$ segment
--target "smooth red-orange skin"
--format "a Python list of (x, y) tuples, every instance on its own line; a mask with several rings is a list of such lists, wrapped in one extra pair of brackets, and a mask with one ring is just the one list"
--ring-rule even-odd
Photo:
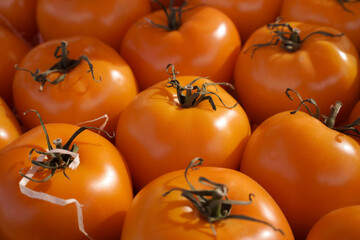
[(182, 20), (181, 26), (178, 30), (170, 31), (151, 25), (150, 20), (157, 24), (167, 25), (167, 19), (165, 13), (161, 10), (156, 11), (140, 19), (129, 29), (125, 36), (121, 46), (120, 53), (132, 68), (141, 90), (142, 90), (168, 77), (165, 68), (168, 64), (174, 64), (182, 75), (189, 75), (208, 76), (212, 80), (216, 82), (230, 82), (232, 79), (235, 61), (241, 46), (240, 38), (237, 29), (231, 20), (225, 14), (214, 8), (202, 6), (183, 12), (181, 16)]
[[(132, 71), (128, 65), (119, 55), (115, 50), (99, 40), (92, 37), (79, 37), (56, 39), (44, 43), (34, 48), (24, 57), (19, 66), (33, 72), (37, 69), (44, 71), (48, 69), (59, 60), (54, 58), (54, 52), (62, 39), (68, 41), (69, 58), (76, 59), (82, 55), (86, 55), (93, 65), (94, 75), (97, 80), (101, 78), (100, 82), (94, 80), (89, 70), (88, 64), (84, 61), (68, 73), (63, 81), (57, 84), (45, 83), (43, 91), (39, 91), (40, 83), (34, 80), (29, 72), (18, 70), (15, 75), (13, 85), (15, 107), (25, 128), (30, 129), (40, 124), (35, 113), (25, 117), (22, 113), (30, 109), (34, 109), (38, 111), (42, 117), (45, 123), (58, 122), (77, 124), (86, 121), (93, 120), (107, 113), (109, 120), (105, 128), (110, 134), (114, 131), (120, 113), (125, 107), (137, 94), (137, 86)], [(104, 121), (98, 122), (90, 125), (99, 127)], [(53, 80), (58, 76), (49, 76)]]
[[(213, 111), (208, 101), (201, 102), (198, 106), (191, 108), (181, 108), (178, 104), (175, 89), (165, 87), (166, 80), (140, 93), (128, 106), (122, 113), (119, 119), (116, 132), (116, 145), (123, 154), (129, 165), (135, 188), (139, 190), (154, 178), (171, 171), (181, 169), (192, 159), (196, 157), (202, 157), (207, 160), (205, 165), (226, 167), (234, 169), (238, 168), (241, 155), (246, 141), (250, 134), (250, 125), (246, 114), (239, 105), (232, 109), (224, 108), (215, 95), (213, 97), (217, 110)], [(232, 106), (237, 102), (226, 91), (218, 87), (220, 97), (228, 106)], [(197, 77), (181, 76), (177, 78), (183, 87)], [(209, 80), (201, 79), (195, 85), (200, 85)], [(208, 91), (216, 91), (214, 87), (210, 86)]]
[[(297, 108), (298, 101), (292, 101), (285, 96), (285, 89), (290, 88), (298, 92), (303, 99), (313, 98), (319, 107), (322, 114), (329, 114), (331, 104), (340, 101), (344, 104), (337, 118), (338, 123), (344, 121), (359, 98), (360, 94), (359, 67), (359, 57), (355, 47), (346, 36), (338, 37), (328, 37), (318, 34), (311, 36), (303, 42), (301, 49), (293, 53), (286, 52), (280, 45), (263, 47), (256, 50), (251, 58), (253, 50), (252, 45), (271, 42), (273, 35), (265, 26), (255, 32), (248, 40), (238, 58), (235, 68), (234, 81), (238, 98), (251, 120), (258, 124), (276, 113)], [(325, 31), (335, 34), (341, 34), (338, 30), (328, 27), (322, 27), (306, 23), (290, 22), (291, 27), (300, 29), (300, 35), (302, 39), (309, 34), (316, 31)]]
[(318, 0), (284, 0), (283, 5), (281, 11), (281, 15), (284, 21), (301, 21), (310, 23), (314, 24), (325, 25), (330, 26), (336, 28), (347, 35), (353, 42), (358, 50), (360, 52), (360, 37), (359, 33), (360, 29), (360, 2), (344, 3), (344, 4), (352, 13), (345, 11), (341, 6), (338, 1)]
[(13, 113), (1, 97), (0, 98), (0, 149), (21, 135), (22, 131), (20, 126), (14, 114)]
[(245, 215), (264, 220), (281, 229), (285, 234), (284, 236), (266, 225), (249, 221), (236, 219), (227, 219), (213, 224), (216, 231), (216, 236), (214, 236), (210, 224), (202, 217), (198, 211), (186, 198), (182, 197), (180, 191), (175, 191), (165, 196), (161, 196), (166, 192), (175, 187), (190, 189), (184, 178), (184, 170), (175, 171), (162, 176), (153, 181), (142, 189), (137, 195), (134, 200), (125, 221), (122, 234), (122, 240), (140, 240), (147, 239), (166, 240), (170, 239), (175, 240), (181, 240), (185, 239), (192, 240), (211, 240), (216, 239), (239, 240), (251, 239), (264, 240), (290, 240), (294, 238), (287, 221), (282, 212), (270, 195), (258, 184), (250, 178), (240, 172), (230, 169), (211, 167), (201, 167), (195, 171), (189, 170), (188, 177), (189, 181), (193, 184), (196, 189), (207, 189), (207, 187), (198, 183), (198, 178), (201, 176), (213, 181), (227, 185), (229, 189), (228, 195), (229, 199), (247, 201), (250, 193), (256, 194), (251, 205), (233, 205), (231, 215)]
[(38, 27), (42, 37), (46, 40), (62, 37), (76, 36), (80, 34), (93, 36), (98, 38), (113, 47), (119, 49), (123, 37), (128, 28), (137, 20), (150, 12), (150, 1), (146, 0), (106, 0), (106, 2), (95, 0), (82, 0), (78, 1), (66, 0), (39, 0), (37, 7), (37, 17)]
[(330, 212), (319, 219), (316, 223), (311, 229), (306, 239), (307, 240), (337, 240), (341, 239), (352, 240), (356, 240), (360, 239), (360, 230), (359, 226), (360, 222), (360, 205), (355, 205), (353, 206), (349, 206), (334, 210), (335, 211)]
[[(95, 133), (87, 130), (79, 135), (74, 141), (79, 147), (80, 164), (76, 170), (67, 169), (66, 173), (70, 180), (65, 177), (60, 169), (49, 181), (41, 183), (28, 182), (27, 186), (31, 189), (47, 193), (51, 195), (65, 199), (74, 198), (82, 204), (83, 218), (85, 231), (94, 239), (118, 239), (121, 234), (123, 221), (132, 201), (132, 189), (130, 179), (124, 159), (117, 149), (108, 140)], [(74, 204), (60, 206), (40, 200), (30, 198), (20, 192), (19, 183), (21, 179), (20, 170), (25, 174), (31, 165), (29, 158), (29, 152), (33, 147), (43, 152), (47, 147), (45, 136), (40, 126), (25, 133), (0, 151), (0, 172), (1, 176), (0, 185), (0, 238), (5, 240), (16, 239), (87, 239), (78, 229), (76, 208)], [(50, 141), (60, 137), (64, 144), (78, 128), (74, 125), (64, 124), (47, 124), (46, 127), (49, 133)], [(33, 177), (44, 178), (43, 174), (38, 173)]]
[(16, 69), (14, 67), (15, 64), (19, 63), (26, 54), (30, 49), (30, 48), (27, 44), (14, 34), (5, 28), (0, 25), (0, 44), (1, 48), (0, 67), (0, 95), (6, 102), (9, 106), (13, 106), (12, 84)]
[(242, 42), (244, 43), (252, 33), (257, 29), (271, 22), (274, 22), (279, 15), (281, 6), (283, 0), (221, 0), (223, 1), (215, 0), (188, 0), (189, 4), (193, 5), (202, 4), (214, 7), (220, 10), (230, 17), (235, 24), (238, 30), (241, 37)]
[(271, 117), (258, 126), (250, 138), (245, 148), (241, 163), (240, 171), (251, 177), (266, 189), (275, 200), (283, 211), (293, 230), (295, 239), (304, 239), (312, 225), (323, 215), (337, 208), (359, 203), (360, 197), (358, 190), (360, 186), (360, 146), (355, 140), (346, 135), (330, 129), (318, 120), (303, 112), (292, 114), (288, 112), (282, 112)]
[(29, 44), (33, 45), (37, 44), (38, 40), (37, 31), (36, 14), (36, 10), (37, 0), (0, 0), (0, 25), (4, 26), (23, 38), (24, 39), (29, 42)]

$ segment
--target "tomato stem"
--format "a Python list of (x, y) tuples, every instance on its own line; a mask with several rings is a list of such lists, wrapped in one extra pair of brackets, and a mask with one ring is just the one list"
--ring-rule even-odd
[(275, 23), (271, 23), (267, 25), (268, 30), (269, 30), (274, 34), (272, 38), (269, 42), (265, 43), (253, 44), (243, 52), (247, 52), (250, 48), (254, 48), (250, 57), (253, 58), (255, 51), (261, 48), (268, 46), (277, 46), (280, 42), (280, 47), (284, 49), (287, 52), (292, 53), (298, 51), (301, 47), (303, 42), (307, 40), (310, 37), (317, 34), (323, 35), (329, 37), (340, 37), (344, 35), (343, 33), (339, 34), (334, 34), (324, 31), (319, 31), (313, 32), (309, 34), (303, 39), (301, 39), (299, 34), (301, 30), (297, 28), (293, 28), (290, 24), (286, 23), (281, 23), (281, 18), (278, 18)]
[(190, 201), (200, 213), (202, 217), (206, 219), (209, 222), (214, 235), (216, 236), (216, 231), (213, 225), (215, 222), (227, 219), (241, 219), (255, 222), (264, 224), (270, 227), (275, 231), (279, 231), (283, 236), (284, 234), (282, 230), (265, 221), (259, 219), (244, 215), (230, 215), (231, 211), (232, 205), (247, 205), (251, 204), (255, 195), (251, 193), (249, 195), (249, 200), (244, 201), (232, 200), (228, 199), (227, 194), (228, 190), (229, 190), (227, 186), (223, 184), (214, 182), (204, 177), (199, 177), (199, 183), (211, 187), (211, 190), (199, 190), (195, 189), (188, 179), (187, 174), (189, 169), (196, 170), (195, 166), (196, 167), (202, 165), (203, 159), (198, 157), (193, 159), (185, 169), (185, 178), (191, 190), (180, 188), (173, 188), (163, 194), (165, 196), (174, 191), (181, 191), (181, 195)]
[[(237, 102), (232, 106), (227, 106), (220, 97), (217, 93), (218, 92), (217, 85), (221, 85), (229, 87), (233, 89), (235, 88), (232, 84), (223, 82), (213, 83), (208, 82), (201, 85), (201, 87), (192, 85), (197, 81), (202, 78), (200, 77), (195, 79), (185, 86), (181, 86), (179, 82), (176, 78), (177, 73), (175, 70), (174, 65), (170, 64), (166, 67), (167, 74), (171, 75), (166, 86), (175, 88), (177, 91), (177, 97), (181, 107), (184, 108), (191, 108), (197, 106), (201, 102), (205, 100), (209, 102), (212, 107), (212, 109), (216, 111), (216, 106), (213, 99), (211, 95), (213, 95), (217, 97), (223, 105), (225, 107), (230, 109), (235, 107), (239, 104)], [(209, 86), (214, 86), (217, 92), (210, 91), (206, 88)], [(169, 72), (170, 66), (171, 68), (171, 72)]]
[[(77, 59), (70, 59), (68, 56), (69, 52), (67, 49), (69, 44), (65, 41), (61, 41), (61, 44), (55, 50), (54, 54), (55, 58), (60, 58), (60, 61), (56, 63), (51, 67), (47, 70), (43, 72), (40, 72), (40, 69), (36, 69), (34, 73), (29, 70), (24, 68), (17, 67), (19, 66), (15, 64), (15, 68), (21, 70), (29, 72), (35, 81), (40, 83), (39, 91), (42, 91), (45, 84), (47, 81), (51, 84), (57, 84), (65, 79), (67, 73), (69, 72), (77, 66), (84, 60), (88, 64), (89, 68), (89, 72), (91, 72), (93, 80), (98, 82), (101, 81), (101, 76), (99, 80), (95, 78), (93, 70), (93, 66), (87, 56), (82, 55)], [(48, 77), (54, 73), (60, 73), (60, 76), (54, 80), (50, 80)], [(61, 49), (61, 55), (58, 54)]]
[[(66, 153), (50, 152), (54, 149), (51, 144), (48, 133), (41, 117), (39, 113), (35, 110), (31, 109), (23, 113), (24, 115), (31, 111), (37, 114), (39, 120), (44, 132), (49, 151), (43, 152), (36, 149), (32, 148), (29, 153), (29, 160), (30, 160), (33, 152), (43, 155), (47, 156), (49, 158), (45, 161), (37, 161), (36, 159), (32, 159), (31, 162), (34, 165), (41, 167), (41, 168), (50, 170), (50, 174), (43, 179), (39, 180), (36, 180), (27, 176), (21, 170), (19, 171), (20, 175), (32, 181), (37, 182), (44, 182), (50, 179), (55, 174), (57, 170), (62, 169), (65, 177), (69, 178), (65, 171), (67, 169), (74, 159), (73, 157)], [(71, 145), (74, 139), (82, 132), (87, 129), (94, 129), (99, 130), (105, 133), (109, 137), (113, 139), (114, 135), (111, 135), (104, 130), (94, 127), (85, 127), (83, 126), (78, 129), (63, 146), (62, 143), (62, 139), (58, 138), (53, 141), (54, 145), (55, 145), (56, 149), (60, 149), (67, 150), (73, 153), (77, 153), (79, 148), (76, 144)]]
[(344, 3), (350, 3), (359, 2), (360, 0), (336, 0), (341, 6), (344, 10), (354, 15), (355, 13), (346, 7)]

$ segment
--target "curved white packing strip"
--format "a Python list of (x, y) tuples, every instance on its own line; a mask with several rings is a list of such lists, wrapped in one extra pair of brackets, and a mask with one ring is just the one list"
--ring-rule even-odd
[[(31, 198), (42, 200), (58, 205), (63, 206), (73, 203), (75, 204), (77, 209), (78, 223), (79, 230), (86, 236), (90, 239), (92, 239), (86, 232), (84, 228), (82, 206), (76, 199), (64, 199), (53, 196), (43, 192), (38, 192), (28, 188), (26, 186), (29, 181), (28, 178), (32, 178), (39, 168), (39, 166), (32, 166), (25, 175), (27, 177), (24, 177), (20, 180), (19, 185), (21, 192), (25, 195)], [(67, 154), (74, 158), (73, 162), (68, 166), (74, 170), (79, 166), (80, 162), (79, 154), (63, 149), (53, 149), (47, 152), (52, 153), (60, 153)], [(36, 161), (41, 162), (48, 158), (43, 154), (37, 157)]]
[[(90, 123), (95, 122), (102, 119), (105, 119), (103, 124), (99, 127), (99, 129), (104, 130), (104, 129), (108, 122), (109, 118), (107, 114), (105, 114), (97, 118), (90, 120), (86, 121), (76, 124), (77, 125), (82, 125), (86, 123)], [(100, 134), (100, 131), (99, 132)]]

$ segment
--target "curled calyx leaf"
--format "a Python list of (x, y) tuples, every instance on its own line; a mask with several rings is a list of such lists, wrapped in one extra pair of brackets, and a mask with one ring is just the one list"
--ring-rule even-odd
[[(99, 80), (95, 78), (93, 70), (93, 66), (88, 57), (82, 54), (78, 59), (70, 59), (68, 55), (69, 54), (68, 47), (68, 43), (65, 41), (61, 41), (61, 44), (55, 50), (54, 55), (56, 59), (60, 58), (60, 61), (56, 63), (46, 71), (42, 72), (38, 68), (33, 72), (27, 69), (18, 67), (18, 65), (14, 65), (17, 69), (29, 72), (35, 81), (40, 83), (39, 91), (42, 91), (45, 84), (47, 81), (51, 84), (57, 84), (65, 79), (67, 73), (69, 72), (77, 66), (83, 61), (87, 62), (89, 68), (88, 72), (91, 72), (94, 81), (101, 81), (101, 76)], [(55, 73), (61, 74), (55, 79), (53, 80), (48, 79), (50, 75), (51, 75)], [(61, 51), (61, 54), (58, 53)]]
[(312, 32), (302, 39), (300, 37), (299, 32), (300, 34), (300, 29), (292, 27), (289, 23), (285, 23), (281, 22), (281, 18), (278, 18), (275, 22), (267, 25), (268, 30), (269, 30), (273, 33), (273, 37), (270, 41), (266, 43), (262, 43), (251, 45), (245, 52), (252, 48), (254, 48), (252, 52), (251, 57), (252, 58), (256, 50), (268, 46), (277, 46), (280, 42), (280, 47), (286, 51), (291, 53), (295, 52), (301, 48), (302, 43), (310, 37), (314, 35), (319, 34), (328, 37), (340, 37), (344, 35), (343, 33), (339, 34), (334, 34), (324, 31), (320, 31)]
[(174, 31), (180, 28), (181, 22), (182, 13), (183, 13), (190, 10), (194, 8), (195, 7), (191, 7), (185, 8), (185, 6), (189, 3), (185, 0), (184, 0), (182, 4), (178, 7), (174, 6), (174, 0), (170, 0), (168, 8), (161, 2), (157, 0), (150, 0), (153, 2), (157, 3), (161, 8), (164, 12), (166, 16), (168, 21), (167, 25), (164, 25), (158, 24), (147, 18), (146, 19), (152, 26), (164, 29), (167, 31)]
[(360, 0), (336, 0), (341, 6), (344, 10), (352, 14), (356, 14), (344, 5), (346, 4), (344, 3), (351, 3), (360, 2)]
[[(53, 141), (55, 148), (51, 145), (48, 133), (40, 115), (36, 110), (31, 110), (24, 112), (24, 115), (30, 112), (35, 112), (37, 115), (44, 132), (46, 139), (48, 151), (43, 152), (36, 149), (37, 148), (32, 148), (29, 153), (29, 159), (33, 165), (40, 167), (42, 172), (42, 170), (49, 170), (50, 172), (44, 179), (38, 180), (31, 178), (22, 172), (22, 170), (19, 171), (20, 175), (32, 181), (37, 182), (44, 182), (50, 179), (58, 170), (62, 170), (65, 177), (69, 178), (66, 173), (66, 170), (69, 166), (71, 169), (71, 165), (75, 159), (74, 155), (78, 152), (79, 148), (76, 144), (73, 144), (74, 139), (82, 132), (87, 129), (95, 129), (104, 132), (110, 138), (114, 137), (105, 131), (101, 129), (94, 127), (80, 127), (69, 139), (64, 145), (62, 139), (58, 138)], [(32, 159), (31, 157), (34, 152), (44, 157), (42, 161), (37, 161), (37, 159)]]
[(172, 188), (167, 192), (162, 195), (165, 196), (169, 194), (174, 191), (181, 191), (181, 195), (190, 201), (199, 212), (203, 218), (209, 222), (214, 235), (216, 235), (216, 231), (212, 223), (227, 219), (239, 219), (251, 221), (259, 223), (264, 224), (270, 227), (275, 231), (277, 231), (284, 235), (283, 231), (275, 227), (271, 224), (265, 221), (245, 215), (231, 215), (231, 210), (233, 205), (247, 205), (251, 204), (255, 195), (250, 193), (247, 201), (230, 200), (227, 195), (228, 190), (229, 190), (227, 186), (223, 184), (214, 182), (204, 177), (199, 177), (199, 182), (204, 185), (210, 187), (211, 189), (198, 190), (191, 184), (187, 177), (188, 169), (196, 170), (196, 167), (201, 165), (204, 160), (201, 158), (194, 158), (190, 163), (185, 170), (185, 178), (190, 188), (191, 189), (176, 188)]
[[(330, 112), (328, 116), (324, 115), (325, 114), (320, 114), (320, 110), (317, 104), (314, 99), (311, 98), (307, 99), (302, 99), (299, 93), (292, 89), (288, 88), (285, 92), (288, 98), (289, 97), (292, 101), (293, 99), (289, 92), (294, 92), (300, 101), (300, 104), (296, 110), (290, 112), (291, 114), (295, 114), (296, 113), (300, 110), (301, 106), (304, 106), (309, 114), (320, 121), (325, 125), (330, 128), (339, 132), (345, 133), (349, 135), (353, 135), (360, 136), (360, 131), (356, 128), (355, 127), (359, 125), (360, 125), (360, 116), (352, 123), (339, 127), (335, 127), (336, 119), (337, 116), (343, 104), (339, 101), (336, 101), (335, 104), (330, 106)], [(314, 114), (306, 104), (307, 103), (313, 104), (312, 105), (316, 108), (315, 112)]]
[[(234, 89), (234, 86), (232, 84), (223, 82), (210, 82), (204, 83), (200, 86), (192, 85), (197, 81), (202, 78), (200, 77), (195, 79), (188, 84), (183, 87), (176, 78), (177, 73), (175, 70), (174, 65), (170, 64), (166, 67), (166, 72), (170, 75), (169, 80), (166, 85), (167, 87), (171, 87), (175, 88), (177, 92), (177, 96), (179, 103), (182, 108), (189, 108), (197, 106), (201, 102), (206, 100), (212, 105), (212, 109), (216, 111), (216, 106), (212, 97), (212, 96), (216, 96), (220, 101), (223, 105), (225, 107), (230, 109), (235, 107), (239, 104), (237, 102), (232, 106), (227, 106), (218, 94), (217, 84), (218, 85), (226, 86)], [(215, 86), (216, 92), (210, 91), (206, 88), (209, 86)]]

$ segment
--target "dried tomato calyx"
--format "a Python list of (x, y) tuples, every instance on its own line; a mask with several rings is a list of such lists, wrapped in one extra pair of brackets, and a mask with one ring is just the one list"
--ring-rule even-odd
[[(61, 41), (61, 44), (56, 49), (54, 54), (55, 58), (60, 58), (60, 61), (56, 63), (46, 71), (42, 72), (38, 68), (33, 72), (27, 69), (18, 67), (18, 65), (14, 65), (17, 69), (29, 72), (35, 81), (40, 83), (39, 91), (42, 91), (45, 84), (47, 81), (51, 84), (57, 84), (65, 79), (67, 73), (69, 72), (81, 63), (82, 60), (86, 61), (89, 67), (89, 72), (91, 72), (94, 81), (101, 81), (101, 76), (99, 80), (95, 78), (93, 70), (93, 66), (88, 57), (82, 54), (78, 59), (71, 59), (68, 57), (69, 51), (67, 50), (68, 44), (66, 41)], [(61, 73), (55, 80), (51, 80), (47, 77), (55, 73)], [(58, 53), (61, 49), (61, 54)]]
[(348, 8), (346, 7), (344, 3), (352, 3), (359, 2), (360, 0), (336, 0), (341, 6), (344, 10), (352, 14), (356, 14)]
[[(289, 113), (294, 114), (296, 113), (300, 110), (301, 106), (304, 106), (309, 114), (320, 121), (325, 125), (330, 128), (339, 132), (345, 133), (349, 135), (353, 135), (360, 136), (360, 131), (354, 127), (360, 125), (360, 116), (353, 122), (349, 124), (339, 127), (335, 127), (336, 118), (343, 104), (339, 101), (336, 101), (335, 104), (330, 106), (330, 112), (329, 116), (323, 115), (325, 114), (320, 114), (320, 110), (317, 104), (314, 99), (311, 98), (303, 100), (300, 95), (299, 93), (292, 89), (288, 88), (285, 92), (287, 96), (291, 100), (293, 100), (289, 93), (290, 91), (296, 94), (296, 95), (300, 101), (300, 103), (297, 109)], [(311, 104), (315, 107), (315, 111), (314, 114), (306, 104), (307, 103)]]
[[(206, 100), (211, 104), (212, 109), (216, 111), (216, 106), (212, 97), (215, 96), (219, 99), (223, 106), (230, 109), (235, 107), (239, 104), (237, 102), (232, 106), (227, 106), (223, 101), (219, 95), (217, 94), (218, 90), (216, 86), (220, 85), (229, 87), (234, 90), (234, 86), (232, 84), (223, 82), (208, 82), (201, 85), (201, 87), (192, 85), (197, 81), (202, 78), (200, 77), (195, 79), (188, 84), (183, 87), (176, 78), (177, 72), (176, 72), (173, 64), (169, 64), (166, 69), (166, 70), (171, 76), (166, 86), (175, 88), (177, 92), (177, 96), (179, 103), (182, 108), (189, 108), (197, 106), (201, 102)], [(206, 88), (209, 86), (214, 86), (217, 92), (210, 91)], [(169, 72), (170, 66), (171, 68), (171, 72)]]
[[(94, 127), (80, 127), (69, 139), (63, 146), (62, 139), (58, 138), (53, 141), (55, 148), (51, 145), (48, 133), (40, 115), (36, 110), (31, 109), (23, 113), (26, 114), (31, 111), (36, 113), (39, 119), (41, 125), (43, 129), (46, 139), (48, 151), (40, 151), (35, 148), (32, 148), (29, 153), (29, 159), (33, 165), (37, 166), (50, 171), (50, 173), (44, 178), (40, 180), (28, 177), (27, 175), (22, 172), (21, 168), (19, 172), (21, 176), (35, 182), (44, 182), (51, 179), (58, 170), (62, 170), (65, 177), (69, 178), (66, 173), (66, 169), (69, 167), (75, 169), (79, 163), (74, 161), (79, 160), (75, 158), (79, 149), (79, 148), (76, 144), (72, 144), (75, 138), (86, 129), (95, 129), (104, 132), (110, 138), (115, 137), (110, 135), (105, 131), (101, 129)], [(31, 159), (33, 151), (45, 157), (41, 160), (43, 161), (38, 161), (38, 159)]]
[(260, 223), (266, 225), (270, 227), (275, 231), (277, 231), (284, 235), (283, 231), (275, 227), (271, 224), (265, 221), (245, 215), (230, 215), (231, 211), (232, 205), (247, 205), (251, 204), (255, 195), (251, 193), (249, 195), (249, 200), (245, 201), (231, 200), (227, 198), (228, 187), (223, 184), (214, 182), (204, 177), (200, 177), (199, 180), (200, 183), (212, 188), (212, 189), (199, 190), (194, 187), (187, 178), (187, 174), (189, 169), (196, 170), (196, 167), (202, 165), (203, 159), (198, 157), (192, 160), (185, 170), (185, 178), (190, 188), (191, 189), (176, 188), (172, 188), (167, 192), (162, 195), (165, 196), (169, 194), (174, 191), (181, 191), (181, 195), (190, 201), (199, 212), (203, 218), (209, 222), (214, 235), (216, 235), (216, 231), (213, 225), (215, 222), (227, 219), (239, 219), (251, 221)]
[(252, 45), (247, 49), (246, 48), (245, 52), (252, 48), (254, 49), (251, 54), (251, 58), (252, 58), (256, 50), (268, 46), (277, 46), (280, 42), (280, 47), (284, 49), (285, 51), (290, 53), (295, 52), (301, 48), (302, 43), (310, 37), (317, 34), (323, 35), (329, 37), (340, 37), (344, 35), (343, 33), (339, 34), (334, 34), (324, 31), (319, 31), (313, 32), (309, 34), (303, 39), (301, 39), (299, 34), (301, 29), (294, 28), (288, 23), (282, 23), (280, 18), (274, 23), (267, 24), (267, 28), (274, 34), (272, 38), (269, 42), (265, 43), (261, 43)]

